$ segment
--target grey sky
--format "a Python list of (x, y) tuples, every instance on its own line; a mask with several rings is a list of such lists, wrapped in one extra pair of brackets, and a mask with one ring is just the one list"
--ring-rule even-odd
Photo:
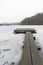
[(0, 23), (8, 23), (19, 22), (23, 19), (27, 17), (29, 17), (35, 15), (35, 14), (43, 12), (43, 0), (0, 0)]

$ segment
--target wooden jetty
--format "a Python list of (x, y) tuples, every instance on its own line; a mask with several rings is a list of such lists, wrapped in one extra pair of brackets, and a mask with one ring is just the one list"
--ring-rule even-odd
[(43, 62), (40, 57), (39, 53), (35, 44), (35, 42), (31, 33), (32, 32), (26, 32), (25, 37), (24, 47), (22, 57), (21, 63), (20, 61), (19, 65), (43, 65)]
[(27, 32), (36, 33), (36, 30), (32, 28), (18, 28), (15, 30), (14, 31), (15, 34), (26, 33)]

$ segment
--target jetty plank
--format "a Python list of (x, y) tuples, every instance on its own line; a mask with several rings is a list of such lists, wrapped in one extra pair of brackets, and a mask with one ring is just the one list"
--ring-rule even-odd
[(43, 63), (40, 57), (39, 53), (35, 44), (35, 42), (32, 36), (31, 32), (29, 32), (30, 37), (29, 35), (30, 39), (30, 45), (31, 53), (32, 57), (31, 55), (32, 59), (32, 65), (43, 65)]
[(29, 35), (30, 34), (26, 33), (25, 38), (25, 42), (23, 52), (22, 59), (20, 63), (18, 64), (21, 65), (32, 65), (31, 60), (30, 48), (29, 43)]

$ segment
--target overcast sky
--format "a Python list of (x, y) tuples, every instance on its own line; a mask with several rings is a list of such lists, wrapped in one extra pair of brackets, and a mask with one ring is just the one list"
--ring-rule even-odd
[(35, 14), (43, 12), (43, 0), (0, 0), (0, 23), (8, 23), (19, 22), (25, 18), (28, 17), (35, 15)]

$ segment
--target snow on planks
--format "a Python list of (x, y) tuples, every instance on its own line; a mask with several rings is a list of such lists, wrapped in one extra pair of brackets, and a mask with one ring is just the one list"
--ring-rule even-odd
[(24, 50), (23, 49), (22, 59), (20, 63), (18, 64), (21, 65), (43, 65), (43, 63), (40, 57), (39, 53), (35, 44), (35, 42), (32, 36), (31, 32), (26, 32), (25, 39)]

